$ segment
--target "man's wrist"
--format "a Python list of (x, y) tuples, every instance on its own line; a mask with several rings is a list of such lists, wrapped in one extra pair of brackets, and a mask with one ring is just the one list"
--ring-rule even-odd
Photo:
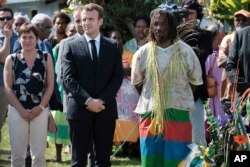
[(87, 99), (85, 103), (86, 106), (87, 104), (87, 103), (93, 98), (91, 97)]

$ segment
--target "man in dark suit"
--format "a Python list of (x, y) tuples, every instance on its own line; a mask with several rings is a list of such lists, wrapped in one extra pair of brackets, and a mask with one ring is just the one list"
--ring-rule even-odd
[[(60, 44), (59, 49), (57, 62), (58, 74), (61, 74), (61, 75), (57, 75), (57, 80), (61, 82), (61, 84), (63, 84), (62, 82), (62, 70), (61, 72), (62, 64), (62, 54), (65, 47), (64, 48), (65, 43), (70, 42), (68, 41), (74, 40), (82, 36), (83, 35), (83, 31), (81, 23), (81, 15), (82, 6), (78, 6), (78, 7), (74, 9), (72, 13), (73, 23), (76, 29), (76, 34), (60, 41)], [(92, 143), (90, 146), (90, 150), (88, 156), (88, 166), (93, 167), (95, 163), (94, 159), (94, 155)], [(64, 90), (63, 95), (63, 111), (66, 112), (67, 110), (67, 106), (68, 100), (67, 96), (67, 92), (68, 91)]]
[[(80, 13), (81, 15), (82, 6), (78, 6), (80, 7), (75, 8), (72, 14), (74, 25), (76, 29), (77, 33), (76, 34), (72, 36), (67, 38), (60, 41), (59, 49), (57, 63), (55, 64), (58, 64), (58, 74), (61, 74), (61, 75), (56, 76), (58, 77), (57, 80), (59, 80), (63, 85), (62, 81), (62, 73), (61, 68), (62, 54), (64, 50), (65, 43), (70, 42), (68, 41), (74, 40), (83, 35), (83, 30), (81, 24), (81, 18)], [(67, 105), (66, 92), (63, 93), (65, 93), (63, 98), (63, 111), (67, 111)]]
[(68, 103), (67, 118), (69, 122), (70, 130), (70, 136), (72, 144), (72, 167), (86, 166), (87, 151), (88, 153), (91, 139), (93, 137), (95, 156), (95, 166), (106, 167), (111, 166), (110, 160), (110, 156), (112, 149), (114, 129), (115, 129), (115, 121), (117, 117), (116, 94), (122, 82), (123, 76), (123, 71), (121, 55), (121, 50), (118, 43), (111, 40), (100, 35), (100, 27), (103, 23), (103, 8), (96, 4), (90, 3), (91, 4), (84, 5), (81, 14), (82, 25), (84, 32), (83, 36), (71, 41), (65, 43), (62, 55), (62, 63), (63, 85), (68, 93)]
[[(233, 84), (235, 79), (236, 79), (235, 74), (236, 76), (237, 67), (239, 70), (237, 88), (237, 92), (242, 93), (248, 88), (250, 88), (250, 47), (249, 49), (250, 41), (250, 16), (249, 18), (248, 16), (249, 26), (243, 28), (237, 31), (236, 32), (229, 54), (227, 61), (226, 71), (229, 79), (232, 84)], [(238, 63), (239, 60), (239, 65)]]

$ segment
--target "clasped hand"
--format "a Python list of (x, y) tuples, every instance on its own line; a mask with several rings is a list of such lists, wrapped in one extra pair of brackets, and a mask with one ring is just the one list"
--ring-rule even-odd
[(36, 106), (31, 109), (27, 110), (26, 110), (21, 113), (22, 118), (26, 120), (27, 121), (31, 121), (39, 115), (41, 115), (39, 114), (43, 111), (42, 110), (39, 106)]
[(99, 112), (103, 111), (105, 109), (104, 102), (103, 100), (99, 99), (93, 99), (93, 98), (89, 100), (86, 105), (87, 105), (86, 109), (92, 112), (98, 113)]

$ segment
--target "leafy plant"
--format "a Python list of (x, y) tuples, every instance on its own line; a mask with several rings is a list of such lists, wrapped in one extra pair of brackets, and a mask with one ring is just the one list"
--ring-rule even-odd
[[(207, 121), (209, 125), (208, 131), (209, 131), (211, 136), (211, 140), (205, 153), (203, 153), (207, 159), (203, 158), (206, 163), (211, 165), (213, 161), (217, 166), (227, 166), (228, 164), (228, 160), (230, 152), (231, 151), (249, 151), (250, 149), (249, 138), (242, 120), (240, 106), (241, 108), (241, 102), (243, 101), (238, 100), (236, 104), (235, 112), (234, 110), (231, 115), (226, 115), (226, 117), (217, 119), (213, 116), (208, 107), (207, 103), (205, 109), (206, 111)], [(205, 150), (205, 148), (202, 149)]]
[(210, 6), (209, 8), (211, 12), (211, 17), (216, 19), (219, 20), (223, 20), (227, 21), (227, 22), (232, 24), (233, 20), (233, 16), (235, 12), (239, 11), (240, 9), (244, 9), (248, 11), (250, 10), (250, 0), (210, 0)]
[[(134, 33), (134, 28), (133, 23), (136, 16), (140, 15), (144, 15), (149, 16), (150, 12), (158, 6), (163, 2), (165, 2), (165, 0), (71, 0), (69, 7), (65, 9), (68, 12), (70, 12), (77, 6), (92, 2), (99, 3), (97, 4), (102, 4), (106, 12), (105, 13), (105, 20), (102, 29), (105, 35), (112, 29), (118, 29), (122, 31), (125, 36), (126, 40), (130, 38), (131, 38)], [(179, 1), (174, 1), (176, 2), (180, 1), (178, 0)]]

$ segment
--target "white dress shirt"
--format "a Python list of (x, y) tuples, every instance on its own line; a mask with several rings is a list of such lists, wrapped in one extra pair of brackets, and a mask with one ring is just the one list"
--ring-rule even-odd
[(100, 34), (98, 34), (98, 36), (94, 39), (93, 39), (88, 36), (86, 36), (88, 35), (84, 33), (84, 36), (88, 43), (88, 47), (91, 54), (91, 55), (92, 60), (93, 58), (91, 50), (91, 45), (90, 40), (95, 40), (95, 43), (97, 51), (97, 57), (99, 57), (100, 43)]

